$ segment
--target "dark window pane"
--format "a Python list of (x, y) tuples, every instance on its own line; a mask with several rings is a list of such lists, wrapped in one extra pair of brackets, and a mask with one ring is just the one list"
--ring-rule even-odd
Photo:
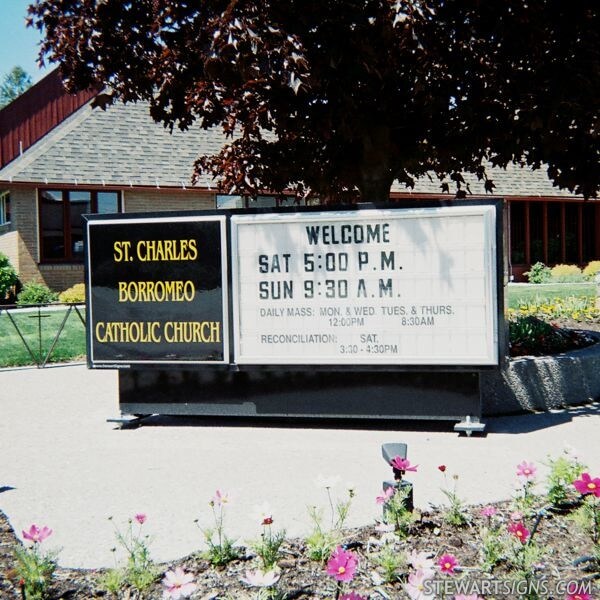
[(84, 250), (83, 234), (84, 224), (82, 215), (91, 212), (91, 196), (90, 192), (69, 192), (70, 207), (70, 239), (71, 257), (77, 259), (83, 258)]
[(40, 227), (42, 251), (43, 258), (48, 259), (56, 259), (65, 258), (64, 229), (64, 218), (62, 192), (58, 191), (42, 191), (40, 195)]
[(119, 212), (119, 196), (117, 192), (98, 192), (97, 197), (97, 213), (104, 214), (116, 213)]
[(596, 239), (599, 234), (596, 228), (598, 210), (598, 206), (591, 202), (583, 203), (583, 264), (599, 258), (596, 254)]
[(531, 251), (531, 263), (544, 262), (543, 233), (543, 202), (530, 202), (530, 229)]
[(562, 242), (561, 203), (557, 202), (548, 202), (548, 212), (547, 216), (548, 220), (548, 263), (551, 264), (563, 263), (562, 250)]
[(510, 224), (511, 246), (511, 260), (512, 264), (525, 264), (525, 210), (526, 206), (524, 202), (512, 202), (509, 204), (510, 210)]
[(579, 235), (579, 204), (566, 202), (565, 205), (565, 232), (566, 262), (569, 264), (575, 264), (579, 263), (579, 245), (578, 241)]

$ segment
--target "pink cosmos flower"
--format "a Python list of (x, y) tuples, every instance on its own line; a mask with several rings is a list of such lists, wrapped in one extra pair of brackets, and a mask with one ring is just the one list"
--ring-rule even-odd
[(166, 571), (162, 582), (163, 588), (163, 599), (168, 599), (177, 600), (181, 598), (189, 598), (195, 590), (197, 586), (193, 581), (194, 577), (191, 573), (186, 573), (181, 567), (176, 567), (175, 570)]
[(530, 531), (524, 526), (522, 522), (518, 522), (509, 524), (508, 528), (508, 532), (515, 536), (522, 544), (526, 543), (530, 535)]
[(412, 600), (426, 600), (433, 597), (433, 595), (427, 593), (425, 582), (433, 577), (433, 571), (426, 572), (422, 570), (418, 570), (409, 575), (407, 583), (404, 585), (404, 589)]
[(381, 505), (383, 505), (387, 503), (392, 497), (395, 493), (395, 488), (391, 487), (388, 487), (388, 488), (384, 490), (382, 494), (376, 497), (376, 504)]
[(23, 530), (22, 533), (24, 539), (31, 541), (34, 543), (41, 543), (50, 536), (54, 531), (46, 526), (41, 528), (34, 524), (32, 524), (28, 531)]
[(222, 506), (230, 502), (230, 497), (228, 493), (221, 490), (217, 489), (211, 501), (214, 505), (218, 506)]
[(458, 565), (458, 562), (454, 556), (450, 554), (444, 554), (438, 561), (438, 565), (442, 573), (451, 574), (455, 574), (455, 569)]
[(261, 587), (265, 588), (274, 586), (276, 584), (280, 577), (279, 573), (273, 569), (269, 571), (263, 571), (259, 568), (254, 571), (247, 570), (244, 577), (241, 580), (251, 586), (256, 587)]
[(537, 469), (533, 463), (524, 461), (517, 466), (517, 475), (518, 477), (527, 481), (534, 479), (537, 471)]
[(143, 525), (147, 518), (147, 515), (143, 513), (139, 513), (134, 516), (135, 520), (141, 525)]
[(572, 585), (570, 584), (567, 589), (567, 593), (564, 600), (594, 600), (591, 594), (587, 592), (584, 586), (580, 584), (576, 585)]
[(340, 600), (367, 600), (367, 597), (362, 596), (354, 592), (349, 592), (351, 593), (344, 594), (340, 596)]
[(327, 563), (327, 574), (329, 575), (338, 581), (347, 582), (351, 581), (354, 577), (358, 564), (358, 557), (354, 552), (345, 550), (339, 545), (333, 552)]
[(585, 472), (581, 474), (581, 478), (573, 482), (574, 487), (576, 488), (579, 493), (583, 495), (592, 494), (596, 497), (600, 498), (600, 478), (596, 478), (592, 479), (589, 473)]
[(430, 554), (426, 552), (417, 552), (414, 548), (408, 556), (407, 560), (408, 564), (412, 566), (415, 570), (419, 570), (425, 572), (432, 572), (434, 565), (434, 560), (430, 558)]
[(486, 518), (490, 518), (494, 516), (497, 512), (496, 508), (490, 505), (489, 505), (483, 508), (482, 509), (480, 515)]
[(389, 462), (394, 469), (405, 472), (411, 471), (416, 473), (418, 465), (411, 465), (410, 461), (406, 459), (401, 458), (400, 456), (396, 456)]

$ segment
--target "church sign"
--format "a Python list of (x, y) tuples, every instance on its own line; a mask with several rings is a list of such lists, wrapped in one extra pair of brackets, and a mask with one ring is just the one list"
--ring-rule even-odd
[(90, 218), (87, 223), (87, 273), (89, 302), (88, 355), (91, 367), (120, 368), (142, 363), (179, 364), (225, 363), (229, 361), (229, 345), (225, 217), (207, 216), (163, 216), (139, 218)]
[(465, 419), (471, 424), (481, 416), (479, 373), (500, 366), (506, 350), (503, 310), (502, 201), (473, 200), (350, 207), (293, 208), (86, 216), (87, 334), (88, 366), (119, 369), (120, 411), (130, 414), (190, 414), (244, 416), (318, 416)]

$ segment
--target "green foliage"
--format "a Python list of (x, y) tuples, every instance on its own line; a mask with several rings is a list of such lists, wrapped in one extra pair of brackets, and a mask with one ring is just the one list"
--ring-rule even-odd
[(547, 283), (551, 278), (551, 269), (541, 262), (537, 262), (531, 266), (530, 270), (523, 274), (528, 277), (529, 282), (534, 284)]
[(575, 265), (571, 265), (559, 264), (551, 268), (551, 280), (558, 283), (572, 283), (585, 281), (585, 278), (580, 268)]
[(510, 309), (517, 309), (522, 306), (530, 304), (533, 305), (548, 305), (565, 302), (566, 300), (589, 301), (594, 302), (596, 297), (596, 286), (592, 283), (587, 282), (583, 283), (559, 284), (547, 284), (543, 286), (532, 284), (509, 284), (507, 288), (507, 295), (508, 305)]
[(539, 318), (543, 320), (564, 319), (571, 319), (580, 322), (600, 322), (600, 309), (595, 306), (595, 296), (567, 296), (562, 298), (548, 298), (536, 297), (520, 301), (516, 306), (507, 310), (507, 315), (509, 319), (514, 319), (518, 317), (525, 317), (529, 316)]
[(334, 529), (329, 530), (323, 527), (322, 510), (313, 506), (308, 509), (309, 516), (313, 524), (312, 532), (306, 537), (305, 541), (309, 558), (314, 561), (323, 562), (329, 558), (332, 552), (341, 540), (341, 534), (339, 530)]
[(582, 504), (571, 516), (574, 523), (585, 533), (591, 537), (594, 544), (598, 544), (600, 537), (600, 500), (592, 495), (587, 495)]
[(334, 548), (339, 544), (342, 537), (342, 531), (345, 526), (354, 496), (354, 491), (348, 488), (346, 497), (340, 498), (334, 498), (330, 485), (325, 487), (328, 500), (329, 510), (329, 529), (323, 524), (323, 510), (315, 506), (308, 507), (308, 513), (313, 525), (311, 532), (305, 540), (310, 558), (315, 561), (322, 562), (329, 558)]
[(205, 541), (207, 545), (207, 551), (202, 555), (214, 566), (222, 566), (230, 562), (239, 556), (239, 551), (234, 545), (234, 541), (225, 534), (224, 527), (225, 507), (228, 501), (217, 502), (213, 499), (209, 503), (211, 507), (215, 526), (203, 530)]
[(600, 272), (600, 260), (596, 260), (590, 262), (583, 270), (583, 274), (586, 280), (594, 280), (595, 276)]
[(385, 523), (394, 525), (395, 531), (399, 536), (404, 537), (408, 536), (410, 526), (415, 522), (416, 518), (413, 512), (407, 508), (409, 494), (412, 492), (410, 486), (405, 485), (397, 488), (395, 492), (384, 505), (383, 515), (383, 519)]
[(16, 571), (18, 575), (23, 581), (23, 592), (24, 600), (41, 600), (47, 597), (48, 589), (52, 580), (56, 565), (56, 557), (54, 553), (46, 552), (41, 551), (40, 544), (37, 543), (30, 547), (19, 547), (15, 550), (16, 566)]
[(577, 499), (577, 495), (573, 487), (572, 482), (577, 479), (586, 468), (577, 458), (571, 456), (566, 450), (562, 455), (554, 459), (549, 458), (547, 464), (549, 471), (546, 478), (546, 496), (548, 500), (553, 506), (557, 507), (573, 501)]
[(54, 292), (44, 284), (33, 282), (29, 282), (24, 285), (23, 288), (17, 297), (17, 305), (22, 306), (26, 305), (47, 304), (54, 302), (58, 299), (58, 294)]
[(407, 567), (406, 557), (403, 552), (399, 552), (395, 547), (393, 543), (385, 543), (380, 551), (375, 554), (373, 558), (374, 563), (383, 571), (383, 579), (385, 583), (393, 583), (401, 578), (402, 573)]
[(490, 573), (502, 560), (505, 553), (505, 545), (497, 528), (491, 528), (483, 527), (480, 533), (481, 539), (479, 547), (481, 558), (481, 569)]
[(261, 559), (263, 571), (268, 571), (275, 567), (280, 554), (280, 550), (281, 546), (285, 540), (285, 530), (273, 532), (271, 525), (264, 525), (260, 540), (252, 544), (251, 547)]
[(2, 83), (0, 86), (0, 108), (2, 108), (11, 102), (28, 89), (32, 84), (32, 78), (19, 66), (15, 66), (4, 78)]
[(2, 253), (0, 253), (0, 300), (4, 299), (13, 286), (17, 283), (18, 279), (17, 273), (7, 257)]
[(518, 356), (531, 355), (536, 356), (559, 353), (587, 346), (595, 342), (592, 338), (573, 331), (559, 328), (533, 316), (519, 316), (509, 321), (509, 339), (511, 356)]
[[(129, 518), (127, 530), (123, 534), (115, 525), (115, 532), (117, 541), (121, 547), (125, 550), (127, 557), (126, 564), (122, 571), (122, 578), (124, 583), (130, 586), (139, 592), (144, 592), (150, 588), (156, 580), (159, 574), (159, 570), (151, 559), (148, 545), (149, 539), (147, 535), (142, 535), (142, 522), (138, 527), (134, 527), (133, 520)], [(115, 572), (107, 578), (111, 581), (116, 584), (118, 577)]]
[(60, 302), (65, 303), (78, 303), (80, 304), (85, 302), (85, 286), (83, 283), (79, 283), (65, 290), (59, 294), (58, 298)]
[(117, 595), (125, 585), (125, 575), (123, 569), (114, 568), (108, 570), (100, 576), (99, 584), (101, 588), (112, 594)]
[(541, 562), (542, 563), (544, 558), (547, 553), (547, 549), (537, 544), (534, 540), (530, 539), (527, 544), (523, 544), (519, 541), (510, 541), (507, 545), (506, 563), (515, 579), (522, 579), (531, 581), (535, 575), (536, 570)]
[(468, 524), (469, 520), (464, 503), (459, 497), (456, 492), (456, 487), (458, 479), (458, 475), (454, 475), (453, 478), (454, 483), (452, 489), (446, 488), (441, 490), (449, 501), (449, 505), (444, 514), (444, 521), (450, 525), (459, 527)]
[(213, 566), (223, 566), (239, 557), (239, 551), (235, 548), (233, 540), (223, 534), (215, 538), (215, 530), (211, 529), (205, 529), (204, 535), (208, 548), (203, 555)]

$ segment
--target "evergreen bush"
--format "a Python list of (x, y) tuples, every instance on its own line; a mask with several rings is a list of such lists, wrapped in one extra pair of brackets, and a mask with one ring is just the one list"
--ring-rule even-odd
[(529, 282), (534, 284), (547, 283), (551, 278), (551, 269), (541, 262), (537, 262), (531, 266), (530, 270), (523, 274), (528, 277)]
[(0, 253), (0, 300), (4, 299), (18, 281), (17, 273), (7, 257), (2, 253)]
[(21, 306), (25, 305), (46, 304), (54, 302), (58, 299), (58, 294), (54, 292), (44, 284), (33, 282), (29, 282), (24, 285), (22, 290), (17, 297), (17, 305)]

